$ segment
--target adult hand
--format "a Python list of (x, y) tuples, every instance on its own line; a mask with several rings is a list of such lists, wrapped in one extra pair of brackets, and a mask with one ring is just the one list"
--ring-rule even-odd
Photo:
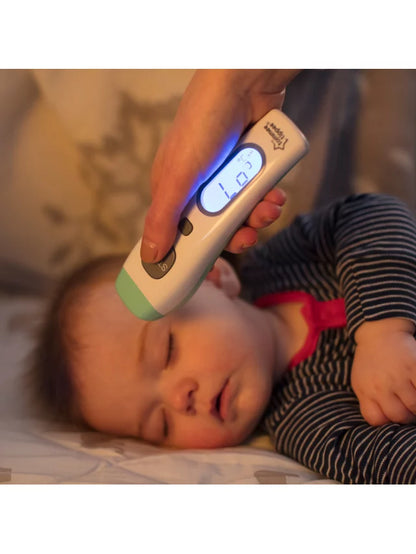
[(416, 421), (416, 341), (413, 336), (416, 327), (412, 322), (397, 318), (391, 318), (383, 320), (365, 323), (356, 331), (355, 338), (357, 345), (352, 368), (351, 379), (352, 387), (359, 400), (361, 413), (368, 423), (372, 425), (382, 425), (390, 421), (398, 423), (410, 423)]
[[(172, 126), (163, 140), (157, 152), (152, 169), (151, 180), (152, 201), (145, 220), (141, 251), (143, 262), (155, 262), (162, 259), (174, 242), (180, 215), (191, 195), (225, 159), (249, 124), (255, 122), (272, 108), (281, 108), (284, 99), (285, 87), (300, 70), (197, 70), (185, 92)], [(265, 227), (278, 218), (285, 199), (284, 192), (273, 188), (253, 210), (246, 223), (235, 234), (226, 249), (236, 254), (257, 241), (257, 229)]]

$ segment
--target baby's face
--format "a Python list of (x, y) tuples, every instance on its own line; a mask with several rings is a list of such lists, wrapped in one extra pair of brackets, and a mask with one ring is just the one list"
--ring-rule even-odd
[(273, 348), (269, 342), (269, 335), (256, 309), (237, 298), (230, 298), (211, 283), (205, 282), (187, 304), (173, 313), (157, 321), (147, 322), (138, 319), (128, 311), (117, 295), (113, 282), (104, 282), (94, 286), (91, 293), (83, 303), (79, 316), (73, 321), (73, 331), (82, 344), (74, 359), (74, 374), (80, 399), (81, 410), (85, 419), (93, 428), (105, 432), (141, 438), (154, 443), (185, 448), (209, 448), (233, 445), (242, 442), (256, 427), (268, 402), (272, 387)]

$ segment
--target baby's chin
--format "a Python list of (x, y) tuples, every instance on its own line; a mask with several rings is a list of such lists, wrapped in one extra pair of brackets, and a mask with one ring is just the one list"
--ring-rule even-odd
[(211, 449), (224, 448), (229, 447), (236, 446), (244, 442), (245, 438), (242, 439), (236, 438), (219, 439), (205, 438), (202, 437), (197, 439), (188, 441), (180, 442), (180, 444), (172, 445), (175, 447), (181, 449)]
[(181, 449), (211, 449), (231, 447), (240, 445), (246, 441), (252, 434), (258, 426), (258, 422), (254, 421), (240, 429), (219, 434), (217, 433), (202, 433), (199, 435), (195, 435), (178, 440), (177, 443), (172, 445), (173, 447)]

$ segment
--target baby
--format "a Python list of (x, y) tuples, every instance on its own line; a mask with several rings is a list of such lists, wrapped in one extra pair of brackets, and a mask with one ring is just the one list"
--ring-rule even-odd
[(246, 256), (241, 270), (242, 296), (237, 276), (229, 264), (221, 259), (193, 297), (185, 305), (158, 321), (141, 321), (129, 312), (116, 293), (114, 282), (124, 260), (117, 256), (99, 259), (78, 270), (63, 283), (51, 305), (35, 355), (32, 373), (39, 398), (57, 416), (105, 432), (140, 438), (157, 444), (186, 448), (212, 448), (241, 444), (261, 422), (277, 450), (329, 478), (348, 483), (416, 483), (415, 427), (416, 401), (416, 221), (406, 207), (391, 196), (357, 195), (336, 202), (315, 214), (298, 217), (290, 227)]

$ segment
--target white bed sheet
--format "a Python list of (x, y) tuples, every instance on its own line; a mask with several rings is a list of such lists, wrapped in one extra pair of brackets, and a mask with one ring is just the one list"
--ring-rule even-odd
[(0, 303), (0, 482), (12, 484), (92, 483), (167, 484), (203, 484), (298, 484), (302, 483), (319, 484), (334, 483), (310, 471), (287, 457), (272, 452), (267, 437), (258, 437), (245, 446), (212, 450), (171, 450), (149, 445), (133, 439), (117, 438), (93, 432), (82, 432), (63, 425), (54, 425), (34, 418), (25, 402), (20, 380), (27, 355), (31, 348), (33, 323), (42, 311), (43, 304), (41, 299), (1, 295)]

